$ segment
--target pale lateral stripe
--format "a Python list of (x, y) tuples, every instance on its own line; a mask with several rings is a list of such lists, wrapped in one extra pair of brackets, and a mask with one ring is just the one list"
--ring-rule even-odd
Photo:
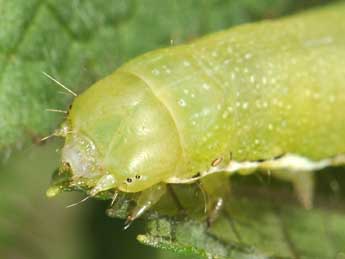
[(192, 183), (208, 175), (209, 175), (221, 172), (226, 172), (232, 174), (246, 170), (253, 171), (261, 169), (262, 170), (285, 170), (293, 172), (304, 171), (314, 171), (322, 169), (331, 166), (345, 165), (345, 154), (338, 155), (333, 158), (329, 158), (316, 161), (311, 160), (305, 157), (294, 154), (287, 154), (282, 157), (278, 159), (267, 160), (262, 162), (254, 161), (247, 161), (241, 162), (235, 161), (231, 161), (227, 166), (221, 165), (215, 167), (211, 167), (207, 170), (200, 173), (200, 176), (192, 178), (182, 178), (174, 177), (170, 178), (165, 182), (170, 183)]

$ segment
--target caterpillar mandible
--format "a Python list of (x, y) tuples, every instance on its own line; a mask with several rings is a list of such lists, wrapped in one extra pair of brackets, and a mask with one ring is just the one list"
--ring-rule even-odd
[[(201, 179), (206, 190), (220, 198), (225, 193), (215, 186), (225, 185), (214, 177), (208, 182), (206, 175), (216, 176), (218, 172), (246, 172), (253, 169), (262, 168), (289, 171), (293, 180), (308, 172), (331, 165), (344, 163), (345, 145), (345, 3), (311, 11), (274, 21), (266, 21), (240, 26), (204, 37), (190, 43), (149, 52), (130, 61), (105, 78), (97, 82), (75, 99), (63, 125), (55, 134), (66, 138), (62, 153), (62, 167), (68, 167), (72, 172), (71, 185), (88, 188), (91, 197), (107, 190), (114, 190), (115, 194), (122, 192), (141, 192), (135, 208), (127, 220), (132, 221), (158, 201), (165, 191), (167, 183), (189, 183)], [(306, 182), (296, 181), (299, 189), (311, 189), (307, 178), (303, 178)]]

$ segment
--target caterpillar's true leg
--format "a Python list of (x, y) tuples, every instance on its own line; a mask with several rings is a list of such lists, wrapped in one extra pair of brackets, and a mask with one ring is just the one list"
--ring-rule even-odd
[(314, 192), (314, 172), (312, 171), (278, 171), (273, 173), (274, 176), (283, 180), (289, 181), (293, 184), (294, 190), (298, 199), (304, 207), (308, 209), (312, 208), (313, 204)]
[(212, 225), (212, 224), (216, 219), (221, 211), (225, 201), (230, 198), (230, 185), (228, 176), (224, 173), (217, 173), (219, 174), (210, 175), (201, 179), (202, 187), (207, 195), (207, 222), (208, 226)]
[(130, 213), (125, 223), (125, 227), (123, 228), (127, 229), (130, 226), (132, 222), (143, 214), (146, 210), (150, 208), (159, 201), (166, 191), (166, 184), (160, 183), (161, 184), (157, 184), (142, 192), (141, 192), (136, 201), (136, 205)]
[(168, 184), (167, 187), (167, 189), (175, 203), (177, 207), (180, 212), (185, 213), (185, 210), (181, 203), (172, 186)]

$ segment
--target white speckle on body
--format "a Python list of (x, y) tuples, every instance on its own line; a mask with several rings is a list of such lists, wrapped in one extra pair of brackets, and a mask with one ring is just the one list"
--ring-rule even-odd
[(267, 78), (265, 77), (262, 78), (262, 83), (265, 84), (267, 83)]
[(228, 108), (227, 106), (227, 110), (230, 112), (233, 112), (233, 107), (229, 106)]
[(186, 67), (189, 67), (190, 66), (190, 62), (186, 61), (183, 61), (183, 65)]
[(314, 93), (313, 96), (314, 99), (317, 100), (320, 98), (320, 94), (318, 93)]
[(158, 69), (153, 69), (152, 72), (152, 74), (157, 76), (158, 74), (159, 76), (160, 72)]
[(178, 103), (181, 107), (185, 107), (187, 105), (185, 100), (183, 99), (179, 99)]
[(244, 59), (248, 59), (247, 60), (251, 58), (252, 56), (252, 54), (250, 53), (246, 53), (244, 57), (246, 58)]
[(210, 87), (207, 83), (203, 83), (202, 85), (203, 89), (208, 90), (210, 89)]
[(329, 101), (333, 103), (334, 101), (335, 103), (336, 97), (334, 95), (330, 95), (332, 96), (329, 96)]

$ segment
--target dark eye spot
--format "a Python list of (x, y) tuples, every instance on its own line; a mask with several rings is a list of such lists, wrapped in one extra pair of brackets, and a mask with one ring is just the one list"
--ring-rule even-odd
[(132, 182), (132, 178), (128, 178), (126, 179), (127, 183), (131, 183)]
[(286, 154), (284, 153), (281, 154), (273, 158), (273, 160), (277, 160), (281, 158)]
[(141, 180), (141, 176), (140, 175), (136, 175), (135, 178), (139, 180), (140, 178)]
[(201, 176), (200, 172), (197, 172), (196, 174), (191, 177), (193, 178), (197, 178)]
[(213, 160), (211, 164), (212, 167), (216, 167), (217, 166), (222, 162), (223, 158), (218, 158), (214, 160)]

